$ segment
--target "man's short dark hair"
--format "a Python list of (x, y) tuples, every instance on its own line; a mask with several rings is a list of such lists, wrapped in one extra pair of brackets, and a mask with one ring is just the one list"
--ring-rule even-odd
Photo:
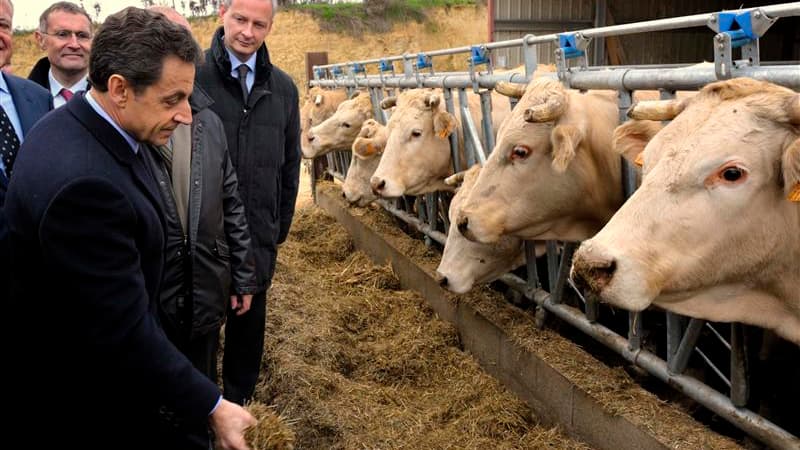
[(162, 14), (134, 7), (130, 7), (107, 17), (94, 39), (89, 65), (89, 76), (93, 89), (103, 92), (108, 91), (108, 79), (115, 74), (123, 76), (130, 84), (137, 95), (161, 79), (164, 59), (172, 55), (187, 63), (200, 64), (201, 50), (188, 30), (170, 21)]
[(48, 20), (51, 13), (59, 11), (71, 14), (82, 15), (87, 18), (90, 27), (92, 23), (91, 17), (82, 7), (71, 2), (63, 1), (58, 2), (54, 3), (44, 10), (39, 19), (39, 31), (44, 33), (47, 32), (48, 26)]

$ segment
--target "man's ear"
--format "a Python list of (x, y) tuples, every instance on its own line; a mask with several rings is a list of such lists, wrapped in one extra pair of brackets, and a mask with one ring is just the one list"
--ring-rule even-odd
[(643, 150), (652, 138), (661, 130), (663, 126), (661, 122), (645, 120), (641, 121), (637, 120), (629, 120), (615, 129), (612, 140), (612, 146), (616, 152), (620, 154), (631, 163), (639, 167), (643, 167)]
[(110, 76), (107, 82), (108, 94), (111, 100), (120, 108), (124, 108), (129, 100), (129, 98), (133, 93), (126, 79), (122, 76), (118, 74), (115, 74)]
[(434, 131), (437, 137), (444, 139), (448, 138), (453, 131), (454, 131), (457, 124), (455, 117), (451, 114), (445, 111), (439, 111), (434, 117)]
[(794, 141), (784, 152), (782, 160), (784, 182), (788, 200), (794, 202), (800, 202), (800, 138)]
[(551, 133), (552, 155), (553, 160), (551, 164), (554, 170), (560, 173), (564, 173), (574, 157), (577, 149), (584, 137), (583, 133), (578, 127), (571, 125), (557, 125)]
[(38, 46), (41, 50), (45, 50), (44, 41), (45, 36), (38, 29), (34, 31), (34, 37), (36, 42)]

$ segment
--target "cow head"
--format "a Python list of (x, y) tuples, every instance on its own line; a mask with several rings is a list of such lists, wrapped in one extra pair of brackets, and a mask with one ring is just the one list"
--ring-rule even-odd
[(600, 228), (622, 202), (619, 157), (611, 151), (611, 135), (618, 122), (616, 106), (613, 97), (593, 93), (585, 94), (567, 90), (557, 81), (547, 78), (538, 78), (530, 82), (524, 93), (501, 85), (501, 92), (521, 97), (516, 107), (500, 128), (494, 149), (464, 205), (457, 221), (464, 235), (470, 239), (485, 243), (497, 242), (501, 235), (508, 234), (531, 240), (579, 240), (590, 236)]
[(710, 84), (691, 100), (636, 105), (630, 112), (631, 117), (658, 120), (675, 119), (656, 134), (635, 120), (619, 127), (615, 133), (615, 146), (629, 158), (642, 154), (644, 176), (642, 185), (596, 236), (582, 244), (574, 259), (573, 275), (612, 304), (638, 312), (653, 303), (682, 314), (719, 321), (740, 321), (770, 328), (800, 344), (800, 198), (800, 95), (788, 89), (751, 79), (736, 79)]
[(427, 89), (415, 89), (403, 92), (395, 99), (384, 100), (383, 107), (396, 106), (387, 126), (388, 138), (381, 161), (371, 180), (372, 189), (381, 197), (398, 197), (402, 195), (417, 195), (441, 189), (447, 189), (442, 180), (452, 172), (449, 137), (457, 128), (456, 118), (445, 110), (439, 94)]
[(372, 106), (369, 95), (363, 94), (356, 91), (350, 99), (341, 103), (334, 114), (318, 125), (310, 129), (308, 136), (311, 150), (310, 155), (304, 155), (309, 158), (319, 156), (335, 150), (346, 150), (350, 148), (358, 134), (364, 121), (373, 117)]
[(519, 238), (503, 237), (495, 244), (483, 244), (470, 241), (460, 234), (457, 228), (456, 219), (462, 203), (473, 187), (480, 171), (480, 166), (476, 165), (465, 172), (460, 172), (447, 179), (446, 183), (461, 183), (461, 187), (457, 191), (450, 204), (449, 217), (451, 222), (441, 261), (436, 271), (436, 276), (442, 286), (455, 293), (464, 293), (469, 291), (474, 285), (494, 280), (505, 273), (518, 267), (524, 263), (522, 242)]
[(359, 134), (352, 146), (352, 159), (343, 186), (343, 192), (348, 202), (363, 207), (374, 201), (377, 197), (371, 190), (370, 180), (381, 159), (381, 155), (387, 139), (385, 126), (372, 119), (368, 119), (363, 124)]
[(346, 99), (346, 93), (342, 90), (325, 90), (319, 87), (311, 87), (307, 93), (303, 104), (300, 110), (301, 132), (301, 149), (304, 157), (309, 158), (316, 156), (311, 147), (311, 142), (308, 137), (309, 130), (333, 115), (340, 103)]

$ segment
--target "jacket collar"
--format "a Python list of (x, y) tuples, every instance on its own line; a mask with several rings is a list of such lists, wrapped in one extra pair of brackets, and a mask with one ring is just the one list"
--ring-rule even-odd
[[(224, 27), (219, 27), (213, 37), (210, 50), (215, 64), (223, 74), (230, 74), (232, 69), (230, 59), (224, 45)], [(257, 52), (255, 66), (255, 85), (260, 85), (266, 83), (270, 76), (272, 71), (272, 66), (266, 45), (262, 43)]]
[(189, 99), (189, 102), (192, 109), (192, 113), (195, 114), (211, 106), (214, 102), (212, 98), (197, 84), (194, 84), (192, 93)]

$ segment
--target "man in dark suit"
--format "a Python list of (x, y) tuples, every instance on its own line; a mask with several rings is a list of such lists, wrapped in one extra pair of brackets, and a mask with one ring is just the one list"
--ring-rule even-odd
[[(208, 421), (215, 433), (219, 449), (246, 449), (243, 431), (256, 420), (241, 407), (222, 399), (218, 387), (201, 373), (168, 341), (156, 318), (164, 254), (164, 219), (157, 184), (142, 152), (150, 150), (146, 144), (164, 145), (178, 125), (191, 123), (189, 100), (200, 50), (187, 30), (168, 21), (163, 15), (136, 8), (128, 8), (107, 18), (97, 34), (89, 68), (93, 89), (45, 117), (28, 136), (17, 160), (6, 200), (13, 263), (9, 329), (16, 337), (5, 366), (12, 376), (11, 403), (14, 407), (10, 429), (36, 439), (34, 447), (59, 448), (68, 440), (85, 449), (172, 449), (205, 448), (189, 445), (184, 429)], [(43, 404), (47, 413), (47, 433), (41, 433)]]
[[(7, 298), (9, 286), (9, 257), (7, 245), (8, 231), (5, 217), (3, 213), (6, 193), (10, 176), (19, 146), (32, 126), (52, 108), (52, 103), (46, 91), (34, 83), (0, 71), (0, 128), (3, 134), (7, 133), (7, 138), (0, 142), (0, 297)], [(10, 63), (12, 46), (12, 28), (13, 6), (9, 0), (0, 0), (0, 68)]]

